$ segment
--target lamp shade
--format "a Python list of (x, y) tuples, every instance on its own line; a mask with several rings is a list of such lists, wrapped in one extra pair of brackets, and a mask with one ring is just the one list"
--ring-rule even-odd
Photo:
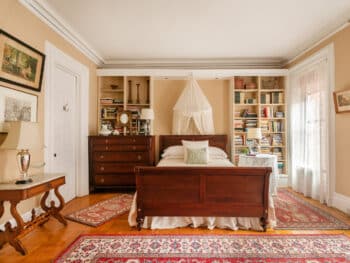
[(154, 113), (153, 109), (145, 108), (144, 107), (141, 111), (141, 114), (140, 118), (146, 120), (153, 120), (154, 118)]
[(5, 139), (1, 145), (0, 144), (0, 149), (14, 150), (31, 149), (43, 149), (43, 144), (41, 143), (42, 139), (38, 123), (36, 122), (14, 121), (10, 122), (4, 122), (8, 125), (7, 131), (7, 135)]
[(247, 139), (261, 139), (262, 137), (262, 135), (261, 128), (249, 128), (247, 132)]

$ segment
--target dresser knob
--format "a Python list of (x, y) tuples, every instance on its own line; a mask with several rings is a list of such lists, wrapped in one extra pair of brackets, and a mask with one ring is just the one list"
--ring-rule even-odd
[(136, 139), (131, 140), (134, 142), (136, 142)]
[(107, 150), (109, 150), (109, 147), (107, 146), (104, 148)]
[(135, 150), (136, 150), (136, 146), (133, 146), (132, 149)]
[(142, 159), (141, 155), (138, 155), (137, 159), (138, 157), (138, 160), (140, 160)]
[(104, 178), (101, 178), (100, 182), (103, 183), (104, 183), (105, 179), (104, 181)]
[(108, 143), (110, 141), (107, 139), (105, 139), (105, 143)]
[(104, 155), (100, 155), (100, 159), (104, 159)]
[(101, 168), (100, 166), (100, 170), (103, 171), (106, 169), (102, 166)]

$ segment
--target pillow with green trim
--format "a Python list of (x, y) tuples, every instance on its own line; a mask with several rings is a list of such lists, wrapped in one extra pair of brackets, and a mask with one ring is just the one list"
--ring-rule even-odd
[(205, 148), (186, 148), (187, 156), (186, 163), (189, 164), (207, 164), (209, 160), (208, 147), (203, 147)]

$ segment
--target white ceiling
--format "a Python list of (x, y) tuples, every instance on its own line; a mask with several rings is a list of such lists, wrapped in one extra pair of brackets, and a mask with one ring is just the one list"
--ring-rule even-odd
[(89, 50), (102, 60), (104, 64), (129, 64), (141, 62), (153, 62), (157, 61), (183, 63), (190, 61), (212, 62), (216, 61), (221, 63), (244, 59), (274, 61), (288, 61), (310, 46), (348, 21), (350, 17), (350, 0), (170, 0), (29, 0), (38, 3), (60, 22), (87, 46)]

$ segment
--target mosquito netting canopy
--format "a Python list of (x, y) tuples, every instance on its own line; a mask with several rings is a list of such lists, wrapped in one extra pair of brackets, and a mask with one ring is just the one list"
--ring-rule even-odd
[(208, 101), (206, 97), (203, 93), (196, 80), (191, 76), (188, 80), (185, 88), (182, 92), (180, 96), (173, 109), (173, 134), (214, 134), (214, 128), (213, 121), (212, 108)]

